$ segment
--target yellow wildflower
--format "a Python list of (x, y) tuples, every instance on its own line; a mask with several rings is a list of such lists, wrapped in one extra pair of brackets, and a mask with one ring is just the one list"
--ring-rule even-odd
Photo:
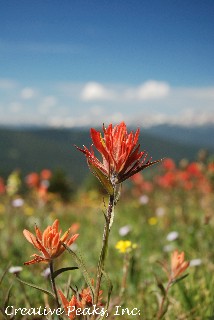
[(34, 214), (34, 209), (32, 207), (28, 206), (27, 205), (24, 209), (24, 214), (28, 216), (30, 216)]
[(155, 217), (152, 217), (148, 219), (149, 226), (150, 225), (156, 225), (158, 221), (159, 220)]
[(137, 248), (137, 244), (133, 244), (131, 241), (127, 240), (120, 240), (120, 242), (119, 240), (115, 246), (116, 250), (117, 248), (120, 253), (125, 253), (129, 252), (133, 249), (136, 249)]

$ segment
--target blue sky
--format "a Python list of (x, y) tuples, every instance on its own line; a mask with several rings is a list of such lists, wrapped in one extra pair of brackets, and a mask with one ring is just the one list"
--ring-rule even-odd
[(183, 0), (135, 1), (116, 0), (112, 1), (66, 0), (36, 0), (9, 0), (0, 3), (0, 124), (34, 124), (59, 126), (92, 125), (123, 120), (145, 126), (160, 123), (201, 124), (214, 121), (214, 1)]

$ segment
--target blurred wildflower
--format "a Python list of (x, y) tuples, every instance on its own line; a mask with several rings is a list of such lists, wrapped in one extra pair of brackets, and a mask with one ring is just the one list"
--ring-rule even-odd
[(184, 256), (184, 252), (178, 253), (178, 250), (174, 250), (171, 255), (171, 262), (170, 267), (168, 267), (166, 262), (162, 263), (161, 264), (165, 272), (167, 273), (168, 277), (168, 282), (165, 289), (161, 283), (158, 285), (162, 288), (161, 290), (163, 294), (162, 295), (162, 299), (160, 300), (159, 309), (157, 314), (157, 318), (158, 320), (163, 319), (163, 317), (167, 311), (168, 307), (168, 302), (166, 305), (165, 302), (168, 296), (168, 292), (173, 283), (175, 283), (175, 280), (182, 280), (183, 277), (177, 279), (188, 267), (189, 266), (189, 262), (185, 261)]
[(140, 172), (131, 177), (131, 179), (134, 185), (134, 188), (133, 193), (136, 197), (141, 195), (143, 193), (151, 193), (153, 191), (154, 187), (153, 183), (150, 181), (145, 180), (145, 179), (141, 173)]
[(7, 180), (6, 190), (9, 196), (12, 196), (16, 194), (19, 190), (21, 186), (21, 183), (20, 174), (18, 170), (14, 171), (9, 175), (9, 176)]
[(127, 225), (122, 227), (119, 229), (119, 235), (121, 236), (125, 236), (130, 233), (131, 229), (131, 226)]
[(24, 209), (24, 214), (28, 216), (29, 216), (33, 215), (34, 211), (34, 208), (29, 206), (25, 206)]
[(173, 241), (177, 239), (178, 239), (179, 235), (180, 234), (176, 231), (173, 231), (169, 233), (166, 238), (168, 241)]
[(195, 259), (190, 260), (189, 266), (191, 267), (200, 266), (202, 264), (202, 260), (199, 258)]
[(12, 201), (12, 206), (15, 207), (22, 207), (24, 204), (24, 200), (21, 198), (17, 198)]
[(41, 274), (43, 277), (48, 278), (50, 275), (50, 267), (49, 267), (45, 269), (44, 269), (42, 273)]
[(5, 193), (6, 189), (3, 178), (0, 177), (0, 194), (1, 194)]
[(140, 204), (145, 205), (149, 202), (149, 197), (146, 195), (142, 195), (139, 199)]
[(185, 258), (184, 252), (182, 252), (179, 254), (178, 250), (174, 250), (171, 256), (171, 268), (169, 278), (173, 281), (187, 269), (190, 263), (184, 260)]
[(40, 174), (40, 178), (43, 180), (47, 180), (46, 181), (50, 180), (50, 179), (52, 176), (52, 172), (48, 169), (43, 169)]
[(75, 233), (79, 230), (80, 226), (80, 223), (76, 222), (77, 223), (73, 223), (70, 228), (71, 233)]
[(158, 207), (155, 212), (157, 217), (161, 217), (165, 215), (165, 208), (161, 207)]
[(187, 171), (191, 176), (200, 178), (202, 175), (201, 166), (200, 164), (196, 162), (193, 162), (189, 164), (187, 168)]
[(43, 233), (40, 230), (36, 225), (35, 227), (36, 237), (32, 233), (25, 229), (23, 233), (26, 239), (37, 249), (42, 252), (42, 256), (35, 254), (31, 255), (35, 258), (23, 264), (27, 265), (42, 262), (49, 262), (57, 257), (63, 253), (65, 249), (61, 243), (65, 243), (68, 247), (78, 238), (78, 233), (69, 238), (70, 234), (70, 229), (67, 230), (61, 238), (60, 237), (61, 233), (58, 229), (59, 225), (59, 221), (55, 220), (52, 226), (48, 226)]
[(176, 173), (173, 171), (168, 171), (166, 172), (162, 175), (156, 178), (158, 185), (163, 188), (170, 189), (171, 189), (171, 188), (176, 186)]
[(10, 272), (8, 273), (16, 274), (16, 275), (20, 273), (23, 269), (21, 266), (14, 266), (10, 267), (8, 271)]
[(148, 220), (149, 225), (156, 225), (158, 223), (158, 219), (155, 217), (150, 217)]
[(125, 253), (130, 252), (133, 250), (131, 249), (135, 249), (137, 248), (137, 244), (130, 242), (132, 241), (126, 240), (122, 240), (118, 241), (116, 245), (115, 244), (115, 248), (121, 253)]
[(38, 173), (33, 172), (29, 174), (28, 174), (25, 179), (26, 183), (27, 184), (29, 188), (38, 188), (40, 179)]
[(176, 167), (174, 160), (170, 158), (165, 158), (162, 163), (163, 168), (166, 170), (174, 170)]
[(208, 168), (207, 166), (208, 172), (209, 173), (210, 173), (214, 174), (214, 161), (211, 161), (213, 162), (208, 163)]
[(96, 157), (92, 148), (90, 151), (84, 146), (84, 150), (78, 147), (76, 148), (85, 154), (91, 169), (97, 177), (104, 185), (104, 187), (112, 193), (110, 186), (115, 187), (115, 185), (124, 181), (138, 172), (158, 162), (158, 161), (151, 162), (151, 159), (147, 160), (147, 153), (143, 151), (139, 152), (140, 146), (138, 141), (140, 130), (138, 129), (134, 135), (133, 131), (128, 134), (125, 122), (122, 122), (114, 127), (110, 124), (107, 129), (103, 126), (104, 137), (102, 137), (101, 133), (92, 128), (91, 131), (91, 137), (95, 147), (102, 156), (102, 162)]
[(52, 176), (51, 170), (45, 169), (41, 171), (40, 174), (33, 172), (27, 175), (25, 179), (26, 183), (28, 186), (30, 188), (36, 191), (36, 193), (38, 197), (43, 203), (47, 202), (48, 198), (48, 189), (50, 185), (50, 181), (49, 181)]

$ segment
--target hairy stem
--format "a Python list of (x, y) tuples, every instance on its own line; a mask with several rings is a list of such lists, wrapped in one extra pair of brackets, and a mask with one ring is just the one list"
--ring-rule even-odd
[(102, 278), (102, 271), (104, 270), (105, 262), (108, 246), (108, 242), (110, 229), (110, 225), (113, 207), (114, 205), (114, 195), (110, 195), (108, 207), (106, 217), (105, 215), (106, 220), (103, 233), (103, 238), (102, 247), (101, 251), (97, 268), (97, 278), (95, 290), (94, 304), (96, 305), (98, 303), (100, 287)]
[(165, 294), (162, 299), (158, 312), (157, 317), (158, 320), (162, 319), (165, 313), (163, 309), (166, 298), (167, 298), (168, 292), (172, 282), (171, 283), (171, 279), (170, 279), (165, 290)]
[[(53, 261), (51, 260), (49, 264), (50, 270), (50, 277), (52, 289), (54, 293), (57, 306), (57, 308), (60, 308), (60, 305), (57, 292), (55, 281), (53, 274), (54, 274)], [(62, 319), (59, 315), (58, 318), (60, 320)]]

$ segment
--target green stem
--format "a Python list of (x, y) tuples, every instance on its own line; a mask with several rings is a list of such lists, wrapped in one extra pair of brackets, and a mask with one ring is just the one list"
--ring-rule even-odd
[[(51, 260), (49, 264), (50, 270), (50, 277), (52, 289), (54, 292), (56, 302), (57, 306), (57, 308), (60, 308), (60, 305), (57, 292), (55, 281), (53, 274), (54, 274), (53, 261)], [(59, 315), (58, 318), (59, 319), (61, 320), (62, 319)]]
[(167, 286), (165, 290), (165, 294), (162, 299), (161, 304), (158, 311), (157, 318), (158, 320), (162, 319), (163, 315), (164, 317), (165, 312), (163, 312), (163, 309), (165, 301), (167, 297), (168, 292), (172, 282), (170, 278), (170, 280), (168, 282)]
[(94, 304), (96, 305), (98, 303), (100, 287), (102, 278), (102, 271), (104, 270), (105, 262), (108, 246), (108, 242), (110, 229), (110, 225), (113, 207), (114, 205), (114, 195), (110, 195), (108, 207), (107, 211), (106, 220), (104, 228), (103, 237), (102, 247), (101, 251), (97, 268), (97, 278), (95, 292)]

